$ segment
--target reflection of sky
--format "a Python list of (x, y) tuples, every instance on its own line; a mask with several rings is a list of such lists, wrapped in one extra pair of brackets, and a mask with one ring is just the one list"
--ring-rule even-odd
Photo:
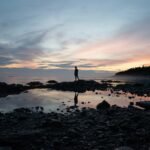
[(111, 0), (107, 1), (103, 0), (50, 0), (15, 0), (11, 1), (7, 0), (1, 0), (0, 3), (0, 49), (0, 67), (16, 68), (52, 68), (56, 69), (58, 68), (69, 69), (76, 65), (83, 69), (102, 70), (115, 70), (124, 69), (135, 66), (148, 65), (150, 64), (149, 58), (150, 58), (149, 44), (150, 38), (150, 1), (148, 0), (118, 0)]
[[(0, 111), (10, 111), (16, 108), (24, 107), (28, 107), (29, 108), (39, 106), (43, 106), (46, 112), (55, 111), (58, 109), (61, 111), (63, 110), (65, 112), (67, 107), (74, 106), (75, 106), (74, 98), (75, 94), (74, 92), (68, 92), (51, 90), (41, 89), (33, 89), (35, 90), (31, 90), (27, 93), (22, 93), (18, 95), (11, 95), (7, 97), (3, 98), (0, 98)], [(150, 100), (150, 97), (141, 97), (135, 96), (135, 98), (134, 99), (130, 99), (127, 97), (132, 95), (130, 94), (122, 94), (118, 96), (115, 96), (119, 94), (111, 94), (111, 96), (108, 96), (109, 93), (110, 95), (110, 91), (97, 91), (98, 95), (97, 93), (88, 91), (90, 92), (83, 93), (79, 93), (78, 96), (77, 106), (79, 106), (79, 108), (88, 107), (92, 108), (96, 108), (97, 104), (98, 104), (104, 100), (108, 101), (111, 105), (114, 105), (115, 104), (122, 107), (127, 107), (131, 101), (135, 103), (136, 102), (142, 100), (142, 101), (146, 100)], [(84, 105), (83, 103), (84, 101)]]

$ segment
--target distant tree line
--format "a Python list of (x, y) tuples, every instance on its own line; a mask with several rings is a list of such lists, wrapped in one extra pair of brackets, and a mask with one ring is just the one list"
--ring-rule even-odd
[(144, 66), (142, 67), (130, 68), (130, 69), (116, 73), (116, 75), (123, 75), (136, 76), (150, 76), (150, 66)]

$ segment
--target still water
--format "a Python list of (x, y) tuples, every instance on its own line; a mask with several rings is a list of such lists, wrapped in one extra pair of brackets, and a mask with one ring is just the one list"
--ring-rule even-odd
[[(124, 92), (114, 93), (116, 92), (112, 93), (112, 95), (110, 91), (99, 91), (91, 92), (93, 91), (88, 91), (84, 93), (76, 93), (76, 98), (74, 92), (68, 92), (60, 91), (45, 89), (32, 89), (34, 90), (30, 90), (27, 92), (16, 95), (10, 95), (4, 98), (0, 98), (0, 111), (2, 112), (6, 112), (11, 111), (16, 108), (24, 107), (28, 107), (30, 108), (38, 106), (40, 106), (44, 107), (44, 111), (47, 112), (53, 112), (51, 111), (58, 112), (66, 112), (66, 110), (68, 110), (70, 106), (72, 107), (76, 106), (80, 109), (84, 107), (96, 108), (97, 104), (98, 104), (104, 100), (108, 102), (112, 105), (116, 104), (117, 105), (123, 107), (127, 107), (131, 101), (132, 102), (136, 103), (138, 101), (146, 101), (144, 100), (150, 101), (150, 97), (141, 97), (134, 95), (129, 94), (131, 93), (122, 93)], [(132, 99), (128, 97), (133, 96)]]

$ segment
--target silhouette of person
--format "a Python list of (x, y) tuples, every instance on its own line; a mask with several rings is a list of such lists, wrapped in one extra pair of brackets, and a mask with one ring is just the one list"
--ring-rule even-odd
[(74, 101), (74, 105), (77, 106), (78, 102), (78, 92), (75, 92)]
[(78, 74), (78, 70), (77, 66), (75, 66), (74, 74), (75, 78), (75, 81), (79, 80)]

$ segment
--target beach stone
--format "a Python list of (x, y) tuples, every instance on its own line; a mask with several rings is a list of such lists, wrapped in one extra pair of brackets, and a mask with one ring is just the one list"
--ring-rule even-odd
[(105, 100), (103, 101), (97, 105), (97, 109), (99, 110), (103, 109), (107, 109), (110, 108), (110, 104), (106, 101)]
[(12, 148), (10, 147), (0, 147), (0, 150), (12, 150)]
[(68, 132), (69, 135), (73, 137), (79, 136), (79, 133), (77, 131), (73, 129), (69, 129)]
[(115, 150), (134, 150), (132, 148), (125, 146), (121, 147), (115, 148)]
[(57, 128), (62, 127), (62, 124), (60, 120), (56, 119), (49, 119), (45, 120), (45, 121), (42, 126), (45, 127), (56, 127)]

